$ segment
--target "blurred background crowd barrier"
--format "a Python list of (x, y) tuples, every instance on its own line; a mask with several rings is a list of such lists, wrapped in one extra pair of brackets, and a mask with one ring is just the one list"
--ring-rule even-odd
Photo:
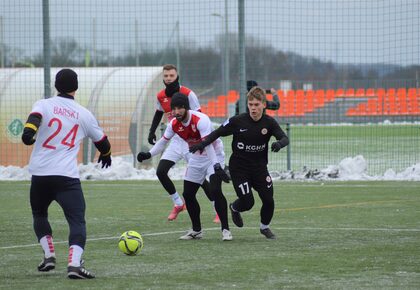
[[(184, 0), (174, 1), (164, 0), (146, 1), (124, 0), (55, 1), (3, 0), (0, 6), (0, 165), (26, 166), (32, 148), (21, 145), (20, 138), (27, 115), (35, 101), (55, 94), (54, 75), (60, 68), (69, 67), (78, 72), (80, 85), (75, 99), (94, 113), (110, 138), (114, 156), (121, 156), (138, 167), (133, 158), (137, 152), (148, 148), (147, 135), (155, 109), (156, 93), (164, 87), (162, 80), (162, 64), (173, 63), (179, 68), (180, 83), (196, 91), (204, 112), (208, 114), (216, 126), (235, 113), (235, 103), (246, 94), (245, 80), (253, 79), (266, 89), (275, 88), (281, 103), (280, 110), (268, 111), (290, 135), (291, 143), (288, 150), (270, 156), (272, 171), (321, 169), (347, 158), (362, 154), (367, 161), (369, 174), (383, 173), (388, 169), (400, 170), (420, 162), (420, 0), (373, 0), (369, 1), (301, 0), (276, 1), (226, 0)], [(96, 159), (94, 147), (87, 140), (82, 147), (78, 161), (86, 163)], [(224, 141), (227, 155), (231, 152), (229, 138)]]

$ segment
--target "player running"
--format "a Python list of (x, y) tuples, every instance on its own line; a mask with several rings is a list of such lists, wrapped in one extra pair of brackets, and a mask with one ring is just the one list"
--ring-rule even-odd
[[(180, 92), (188, 97), (189, 106), (191, 110), (200, 111), (200, 105), (196, 94), (190, 89), (179, 84), (179, 78), (176, 66), (169, 64), (163, 66), (163, 81), (166, 87), (157, 94), (156, 110), (153, 119), (149, 132), (148, 140), (149, 144), (154, 145), (156, 140), (155, 132), (164, 114), (167, 118), (168, 122), (174, 118), (171, 108), (171, 98), (175, 93)], [(159, 180), (172, 199), (174, 206), (168, 217), (169, 222), (175, 220), (180, 212), (185, 209), (184, 202), (176, 190), (175, 186), (168, 176), (169, 170), (179, 161), (183, 159), (187, 162), (190, 155), (187, 143), (178, 136), (176, 134), (163, 154), (157, 167), (156, 172)], [(210, 191), (208, 182), (204, 180), (202, 187), (207, 197), (214, 205), (214, 201)], [(214, 220), (215, 224), (220, 222), (217, 212)]]
[[(210, 175), (210, 183), (211, 193), (214, 197), (216, 210), (220, 218), (222, 233), (222, 241), (228, 241), (233, 239), (229, 228), (227, 214), (227, 202), (222, 192), (221, 185), (222, 180), (228, 183), (229, 179), (223, 168), (224, 160), (223, 142), (219, 139), (215, 139), (211, 146), (206, 147), (203, 153), (196, 153), (191, 155), (188, 161), (186, 172), (184, 178), (184, 190), (183, 195), (190, 218), (192, 222), (192, 229), (179, 238), (183, 240), (198, 239), (203, 237), (200, 218), (200, 207), (196, 197), (197, 190), (204, 181), (207, 175)], [(175, 117), (169, 122), (162, 138), (151, 148), (149, 152), (140, 152), (137, 157), (139, 162), (150, 158), (162, 152), (169, 141), (177, 135), (190, 145), (196, 144), (212, 132), (212, 125), (210, 120), (207, 115), (190, 109), (189, 104), (188, 97), (181, 93), (175, 93), (172, 98), (171, 105), (172, 115)]]
[(276, 239), (269, 227), (274, 211), (273, 186), (272, 180), (267, 168), (268, 160), (268, 144), (272, 135), (278, 140), (272, 143), (271, 148), (272, 152), (277, 152), (290, 143), (288, 138), (275, 120), (271, 117), (263, 113), (266, 103), (266, 96), (264, 90), (259, 87), (253, 87), (249, 92), (247, 96), (247, 104), (249, 112), (238, 115), (229, 119), (221, 126), (210, 134), (205, 141), (189, 147), (191, 152), (203, 151), (212, 142), (221, 136), (233, 135), (232, 146), (232, 154), (229, 162), (229, 166), (232, 182), (238, 198), (230, 206), (233, 222), (239, 227), (243, 227), (243, 221), (240, 213), (251, 209), (254, 204), (254, 198), (251, 188), (255, 189), (262, 201), (262, 207), (260, 213), (260, 231), (267, 239)]

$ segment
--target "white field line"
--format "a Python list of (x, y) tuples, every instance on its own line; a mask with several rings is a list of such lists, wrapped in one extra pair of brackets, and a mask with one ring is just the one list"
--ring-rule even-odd
[[(273, 229), (280, 230), (298, 230), (309, 231), (372, 231), (395, 232), (420, 232), (420, 229), (412, 229), (390, 228), (327, 228), (305, 227), (301, 228), (289, 227), (272, 227)], [(175, 234), (184, 233), (187, 231), (183, 230), (181, 231), (172, 231), (152, 233), (148, 233), (142, 234), (143, 237), (152, 236), (168, 235)], [(0, 247), (0, 250), (13, 249), (32, 247), (39, 246), (39, 244), (38, 243), (34, 244), (18, 245)], [(86, 240), (88, 241), (113, 240), (117, 240), (120, 236), (114, 236), (108, 237), (92, 238)], [(208, 231), (221, 230), (218, 226), (217, 228), (207, 228), (202, 231)], [(242, 229), (257, 230), (260, 228), (254, 227), (243, 227)], [(63, 244), (68, 243), (68, 241), (54, 241), (54, 244)]]

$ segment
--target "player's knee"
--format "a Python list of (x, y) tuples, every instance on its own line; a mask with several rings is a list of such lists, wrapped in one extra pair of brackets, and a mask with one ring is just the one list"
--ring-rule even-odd
[(188, 191), (184, 191), (182, 195), (183, 195), (185, 201), (189, 201), (193, 199), (194, 198), (194, 194), (193, 193)]
[(168, 170), (166, 168), (158, 167), (156, 171), (156, 174), (159, 179), (163, 179), (168, 177)]
[(262, 199), (262, 203), (265, 205), (272, 206), (274, 206), (274, 198), (271, 196), (267, 196), (269, 197), (265, 197)]
[(47, 219), (48, 215), (48, 214), (46, 210), (32, 210), (32, 215), (35, 220), (35, 218), (40, 219)]
[(245, 211), (249, 210), (254, 206), (255, 202), (253, 195), (249, 194), (243, 196), (243, 204), (242, 202), (243, 210)]

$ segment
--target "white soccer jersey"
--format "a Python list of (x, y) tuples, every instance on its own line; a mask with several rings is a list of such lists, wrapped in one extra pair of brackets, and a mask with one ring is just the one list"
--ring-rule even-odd
[[(171, 98), (166, 96), (165, 90), (163, 88), (157, 95), (156, 105), (156, 109), (163, 112), (168, 120), (170, 122), (173, 118), (172, 114), (172, 110), (170, 106), (171, 100)], [(182, 86), (180, 86), (179, 94), (180, 92), (188, 97), (190, 109), (196, 111), (200, 111), (201, 108), (199, 103), (198, 98), (194, 92), (190, 89), (186, 87)]]
[[(177, 135), (187, 142), (189, 146), (200, 143), (204, 138), (212, 132), (212, 125), (208, 116), (200, 112), (189, 110), (189, 118), (183, 123), (174, 118), (168, 125), (162, 139), (168, 141)], [(190, 181), (198, 184), (202, 184), (206, 176), (214, 173), (213, 165), (217, 162), (224, 166), (224, 153), (222, 141), (218, 138), (202, 153), (197, 152), (191, 155), (188, 161), (187, 169), (184, 176), (184, 180)], [(153, 147), (150, 152), (155, 154)]]
[(100, 128), (97, 121), (91, 112), (79, 104), (73, 99), (58, 96), (37, 101), (33, 107), (31, 113), (38, 113), (43, 117), (39, 128), (37, 132), (36, 139), (29, 164), (29, 172), (33, 175), (45, 176), (48, 175), (55, 175), (79, 178), (79, 173), (77, 165), (77, 155), (79, 151), (81, 141), (86, 137), (91, 138), (94, 142), (98, 142), (105, 137), (103, 130)]

